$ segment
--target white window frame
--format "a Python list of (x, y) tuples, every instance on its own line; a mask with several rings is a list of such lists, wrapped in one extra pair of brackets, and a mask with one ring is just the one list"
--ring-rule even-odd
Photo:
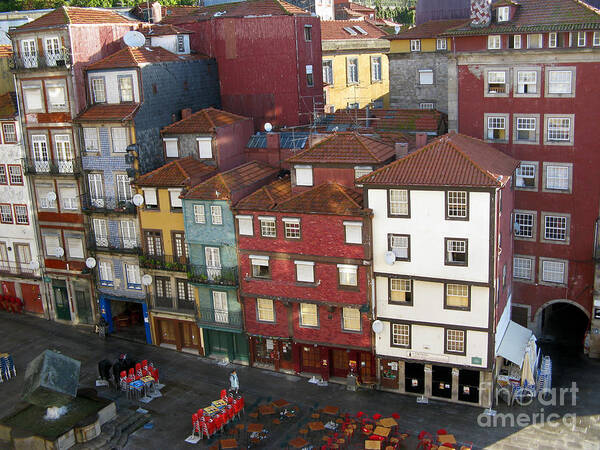
[(466, 191), (446, 191), (446, 217), (451, 220), (454, 219), (469, 219), (469, 193)]
[(358, 265), (353, 265), (337, 264), (338, 272), (338, 281), (340, 286), (347, 286), (354, 287), (358, 286)]
[(333, 68), (333, 60), (328, 59), (324, 59), (322, 62), (323, 78), (323, 83), (325, 84), (334, 85)]
[(568, 244), (570, 240), (570, 215), (558, 213), (542, 212), (541, 216), (541, 227), (542, 225), (541, 241), (547, 243)]
[(277, 236), (277, 229), (276, 218), (271, 216), (259, 216), (260, 229), (260, 233), (261, 237), (276, 238)]
[(577, 40), (577, 46), (580, 47), (585, 47), (587, 43), (587, 33), (584, 31), (578, 31)]
[[(27, 112), (44, 112), (44, 105), (42, 93), (42, 89), (40, 85), (25, 85), (22, 87), (26, 113)], [(37, 98), (36, 98), (33, 91), (37, 91)], [(34, 102), (30, 100), (36, 100)]]
[(600, 32), (598, 31), (594, 31), (593, 34), (593, 40), (592, 44), (594, 47), (599, 46), (600, 46)]
[[(520, 165), (516, 168), (515, 173), (515, 189), (526, 190), (533, 190), (537, 191), (538, 187), (538, 162), (526, 161), (521, 161)], [(533, 180), (533, 186), (526, 186), (524, 179)], [(533, 170), (533, 174), (531, 176), (531, 170)], [(521, 178), (522, 182), (519, 181)]]
[(560, 163), (544, 162), (543, 166), (544, 170), (543, 175), (543, 191), (570, 193), (572, 184), (572, 164), (564, 163)]
[(301, 222), (299, 218), (281, 218), (284, 225), (284, 235), (285, 239), (301, 239)]
[[(570, 97), (575, 97), (576, 83), (576, 68), (568, 66), (556, 66), (558, 67), (545, 69), (545, 97), (555, 98)], [(560, 80), (559, 77), (564, 79)]]
[(314, 269), (315, 263), (311, 261), (294, 261), (296, 277), (296, 282), (310, 283), (314, 283), (315, 281)]
[(346, 61), (347, 79), (347, 85), (359, 84), (359, 62), (358, 57), (347, 57)]
[(410, 51), (413, 52), (420, 52), (421, 50), (421, 40), (419, 39), (411, 39), (410, 42)]
[(411, 324), (391, 323), (390, 324), (391, 342), (392, 347), (410, 348), (411, 338)]
[(113, 269), (112, 264), (108, 261), (104, 261), (102, 260), (98, 262), (98, 267), (99, 281), (101, 286), (114, 286), (114, 280)]
[[(530, 49), (539, 49), (543, 48), (543, 34), (539, 33), (533, 33), (527, 35), (527, 48)], [(534, 40), (533, 37), (536, 36), (539, 40), (539, 46), (537, 46), (533, 47), (532, 45)]]
[[(270, 279), (271, 277), (270, 259), (268, 256), (260, 255), (250, 255), (249, 260), (250, 258), (251, 270), (251, 277), (255, 278), (264, 279)], [(268, 268), (268, 273), (264, 276), (260, 276), (256, 274), (254, 268), (260, 266)]]
[(370, 173), (374, 171), (372, 166), (355, 166), (354, 169), (354, 175), (355, 179), (357, 179)]
[(57, 258), (56, 254), (56, 250), (61, 246), (61, 240), (59, 234), (43, 234), (44, 245), (47, 257)]
[(92, 98), (94, 103), (106, 103), (106, 85), (104, 77), (91, 77), (90, 83), (92, 94)]
[(178, 158), (179, 156), (179, 151), (178, 138), (163, 138), (163, 141), (165, 145), (165, 157), (168, 158)]
[(65, 240), (66, 240), (67, 251), (69, 259), (84, 259), (85, 255), (83, 243), (83, 236), (74, 237), (76, 236), (67, 236)]
[(408, 261), (410, 256), (410, 235), (389, 234), (389, 245), (390, 251), (394, 253), (396, 260), (403, 260)]
[(434, 76), (433, 69), (419, 69), (418, 72), (418, 84), (421, 85), (434, 85)]
[[(466, 330), (446, 329), (445, 328), (446, 340), (445, 352), (455, 354), (462, 354), (466, 353)], [(457, 338), (462, 335), (462, 340)]]
[[(66, 89), (64, 83), (60, 82), (46, 82), (45, 86), (49, 110), (50, 111), (64, 111), (69, 108), (67, 108), (67, 101)], [(62, 101), (58, 103), (53, 103), (52, 99), (55, 98), (50, 92), (51, 89), (56, 89), (60, 91), (62, 96)]]
[(214, 314), (214, 318), (215, 322), (220, 323), (229, 323), (228, 299), (227, 292), (221, 291), (212, 291), (212, 303)]
[(312, 166), (308, 165), (295, 165), (294, 168), (295, 178), (295, 182), (297, 186), (313, 186), (314, 181), (313, 174), (313, 170)]
[(516, 280), (521, 281), (525, 280), (530, 282), (534, 280), (535, 267), (535, 258), (519, 255), (515, 255), (513, 258), (513, 278)]
[[(509, 114), (484, 114), (485, 120), (485, 140), (495, 142), (508, 142), (509, 138)], [(494, 130), (498, 130), (499, 137), (494, 137)], [(505, 136), (501, 137), (502, 129)]]
[(517, 35), (513, 35), (513, 49), (521, 49), (522, 47), (522, 36), (519, 34), (515, 34)]
[(419, 103), (419, 109), (422, 110), (434, 110), (435, 108), (435, 104), (432, 102), (423, 102)]
[(257, 298), (257, 321), (262, 322), (275, 323), (275, 312), (274, 301), (271, 299)]
[(548, 47), (551, 48), (557, 48), (558, 44), (558, 37), (557, 32), (550, 32), (548, 36)]
[(202, 204), (193, 204), (194, 223), (201, 224), (205, 224), (206, 222), (205, 210), (205, 206)]
[(487, 48), (490, 50), (494, 50), (501, 49), (501, 36), (499, 35), (489, 35), (488, 38), (488, 43)]
[(497, 22), (505, 22), (509, 21), (510, 15), (510, 7), (508, 6), (497, 7)]
[[(515, 71), (515, 81), (516, 89), (514, 93), (515, 97), (521, 97), (530, 96), (539, 97), (540, 93), (540, 78), (538, 69), (519, 69)], [(527, 92), (524, 91), (527, 87)]]
[[(76, 185), (60, 185), (59, 183), (58, 187), (59, 191), (59, 195), (61, 210), (70, 211), (77, 211), (79, 208), (78, 191)], [(66, 197), (67, 193), (71, 193), (71, 196), (67, 196)]]
[(144, 197), (144, 204), (147, 208), (154, 209), (158, 209), (158, 197), (157, 188), (143, 188), (142, 190)]
[(97, 128), (93, 127), (83, 127), (82, 131), (84, 142), (85, 151), (89, 153), (96, 153), (100, 151), (99, 140), (99, 133)]
[(305, 65), (306, 83), (308, 88), (309, 87), (314, 87), (314, 82), (313, 65)]
[(300, 303), (299, 308), (299, 319), (301, 327), (319, 328), (319, 309), (317, 305), (310, 303)]
[[(532, 145), (539, 144), (540, 127), (539, 116), (538, 114), (513, 114), (513, 143), (521, 145)], [(529, 136), (529, 139), (520, 139), (519, 137), (521, 133), (525, 136)]]
[(212, 137), (197, 137), (196, 140), (197, 141), (198, 153), (200, 159), (213, 159), (212, 141)]
[(239, 235), (249, 236), (253, 236), (253, 215), (235, 215), (238, 222), (238, 229)]
[(522, 240), (536, 240), (536, 226), (537, 212), (529, 210), (514, 210), (514, 217), (513, 232), (515, 239)]
[(173, 211), (174, 210), (178, 211), (182, 209), (183, 207), (182, 199), (178, 197), (182, 194), (182, 189), (180, 188), (171, 188), (169, 189), (168, 189), (170, 205), (170, 209)]
[(551, 115), (547, 114), (544, 116), (545, 122), (544, 145), (573, 145), (574, 136), (574, 115)]
[(436, 50), (440, 51), (444, 51), (447, 50), (447, 42), (446, 38), (436, 38)]
[[(568, 261), (559, 259), (540, 257), (539, 270), (540, 271), (539, 278), (541, 284), (562, 285), (566, 285), (568, 278)], [(555, 275), (562, 274), (560, 279)]]
[[(388, 199), (389, 208), (388, 215), (392, 216), (405, 217), (409, 217), (410, 213), (410, 208), (409, 201), (410, 192), (405, 189), (388, 189)], [(399, 197), (396, 199), (392, 198), (395, 196)]]
[[(508, 80), (509, 82), (507, 70), (497, 69), (499, 70), (487, 70), (485, 73), (485, 86), (484, 97), (499, 97), (508, 96), (510, 90)], [(491, 87), (492, 83), (494, 85), (494, 89), (492, 91)], [(502, 90), (500, 86), (505, 86)], [(499, 91), (503, 90), (503, 93)]]
[(342, 327), (344, 331), (355, 332), (359, 332), (362, 330), (361, 315), (359, 308), (342, 307)]
[(344, 221), (343, 223), (345, 231), (345, 243), (350, 244), (362, 244), (363, 242), (362, 235), (363, 223), (361, 222)]
[(219, 205), (211, 205), (210, 209), (211, 211), (211, 221), (212, 225), (223, 225), (222, 207)]
[(14, 143), (18, 143), (18, 139), (16, 131), (16, 124), (13, 122), (7, 122), (2, 124), (2, 129), (3, 143), (6, 144)]
[(372, 56), (371, 59), (371, 81), (374, 82), (381, 82), (383, 78), (382, 75), (383, 72), (382, 67), (382, 61), (383, 61), (381, 56)]

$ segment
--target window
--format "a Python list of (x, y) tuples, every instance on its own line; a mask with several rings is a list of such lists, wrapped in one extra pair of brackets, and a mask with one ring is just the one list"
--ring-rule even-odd
[(421, 41), (417, 39), (410, 41), (410, 50), (413, 52), (419, 52), (421, 49)]
[(447, 50), (447, 40), (444, 38), (437, 38), (436, 41), (436, 49), (439, 50)]
[(261, 233), (261, 237), (269, 237), (273, 238), (276, 237), (276, 223), (274, 217), (259, 217)]
[(100, 284), (102, 286), (113, 286), (114, 282), (112, 266), (109, 262), (105, 261), (99, 261), (98, 265)]
[(578, 34), (578, 47), (585, 47), (586, 45), (586, 32), (582, 31), (579, 31)]
[(409, 216), (409, 199), (408, 190), (389, 189), (388, 193), (389, 215), (392, 216)]
[(600, 32), (596, 31), (594, 31), (593, 34), (593, 46), (600, 46)]
[(305, 68), (306, 75), (306, 79), (307, 87), (312, 87), (314, 86), (313, 67), (312, 65), (306, 65)]
[(354, 265), (348, 265), (338, 264), (339, 282), (340, 286), (358, 286), (357, 279), (357, 271), (358, 267)]
[(247, 215), (249, 216), (237, 215), (236, 218), (238, 222), (238, 230), (240, 235), (253, 236), (253, 216)]
[(284, 234), (286, 239), (301, 239), (301, 230), (300, 219), (288, 218), (283, 218), (282, 220), (284, 224)]
[(210, 209), (211, 209), (211, 223), (214, 225), (222, 225), (223, 223), (221, 206), (216, 205), (212, 205)]
[(47, 37), (45, 40), (45, 50), (46, 60), (49, 66), (56, 66), (57, 62), (57, 59), (59, 59), (61, 52), (61, 47), (60, 42), (58, 37)]
[(546, 174), (546, 179), (545, 188), (551, 190), (559, 190), (566, 191), (570, 190), (570, 166), (555, 165), (545, 164)]
[(275, 318), (274, 303), (272, 299), (257, 298), (257, 321), (269, 322), (273, 323), (275, 322)]
[(491, 94), (504, 94), (508, 92), (506, 82), (506, 72), (502, 71), (487, 71), (488, 87), (487, 91)]
[(522, 40), (521, 35), (513, 35), (509, 36), (509, 48), (517, 49), (521, 49), (522, 45)]
[(372, 82), (382, 81), (382, 58), (380, 57), (371, 57), (371, 78)]
[(185, 36), (183, 35), (177, 35), (177, 52), (180, 53), (184, 53), (185, 51)]
[(215, 322), (222, 323), (229, 323), (227, 293), (219, 291), (213, 291), (213, 300), (214, 316)]
[(302, 166), (297, 165), (293, 167), (295, 170), (296, 186), (313, 186), (313, 177), (312, 166)]
[(92, 221), (93, 227), (94, 235), (96, 246), (101, 247), (108, 247), (108, 231), (107, 220), (105, 219), (94, 218)]
[(118, 84), (119, 88), (120, 102), (133, 102), (134, 99), (133, 94), (133, 80), (132, 76), (129, 75), (125, 76), (118, 76)]
[(548, 87), (547, 89), (549, 94), (572, 94), (572, 76), (573, 72), (569, 70), (548, 70)]
[(66, 240), (69, 258), (84, 259), (83, 241), (81, 237), (67, 237)]
[(27, 206), (25, 205), (19, 205), (15, 204), (14, 207), (15, 219), (15, 223), (17, 224), (24, 225), (28, 225), (29, 223)]
[(354, 222), (344, 221), (343, 223), (345, 230), (345, 242), (351, 244), (363, 244), (362, 235), (362, 222)]
[(533, 94), (537, 93), (537, 71), (517, 71), (517, 94)]
[(37, 197), (38, 205), (40, 209), (56, 209), (56, 196), (53, 185), (42, 185), (38, 184), (36, 187), (37, 193)]
[(84, 147), (86, 152), (99, 152), (99, 147), (98, 130), (95, 128), (83, 128)]
[(537, 119), (534, 117), (516, 117), (516, 127), (515, 140), (525, 142), (537, 142)]
[(432, 85), (433, 83), (433, 70), (431, 69), (423, 69), (418, 71), (419, 77), (419, 84), (422, 85)]
[(465, 354), (465, 331), (461, 330), (456, 330), (446, 329), (446, 352), (453, 353), (458, 353)]
[(118, 128), (112, 128), (111, 130), (112, 138), (112, 142), (113, 152), (118, 153), (125, 153), (127, 148), (127, 129), (122, 127)]
[(51, 110), (58, 110), (66, 108), (66, 101), (65, 88), (63, 84), (51, 83), (46, 82), (46, 89), (48, 104)]
[(445, 238), (446, 250), (446, 256), (445, 265), (467, 265), (468, 261), (468, 240), (464, 239), (451, 239)]
[(91, 80), (92, 90), (92, 94), (94, 103), (106, 103), (106, 98), (105, 83), (104, 78), (92, 78)]
[(57, 156), (58, 162), (58, 169), (60, 173), (72, 173), (74, 168), (73, 163), (74, 156), (72, 150), (71, 143), (69, 135), (54, 135)]
[(355, 179), (357, 179), (372, 172), (373, 170), (371, 166), (356, 166), (355, 165), (354, 170)]
[(127, 284), (127, 288), (130, 289), (141, 290), (141, 285), (140, 276), (139, 265), (135, 264), (130, 264), (126, 263), (125, 268)]
[(532, 280), (533, 276), (533, 259), (530, 258), (518, 257), (515, 256), (513, 260), (513, 278), (519, 279)]
[(406, 324), (391, 323), (391, 342), (392, 346), (410, 348), (410, 325)]
[[(182, 194), (182, 189), (169, 189), (170, 207), (173, 212), (173, 210), (180, 211), (182, 208), (182, 199), (180, 198), (181, 192)], [(213, 219), (213, 223), (215, 223), (214, 221)]]
[(500, 49), (501, 47), (501, 36), (499, 35), (491, 35), (489, 36), (488, 37), (488, 49)]
[(306, 42), (311, 42), (312, 40), (312, 26), (310, 25), (305, 25), (304, 28), (304, 38)]
[(542, 44), (543, 40), (542, 38), (542, 34), (530, 34), (528, 35), (527, 36), (527, 40), (528, 48), (531, 49), (537, 49), (542, 48)]
[(470, 299), (469, 286), (462, 284), (446, 284), (445, 308), (470, 309)]
[(252, 270), (252, 277), (261, 278), (270, 278), (269, 257), (265, 256), (255, 256), (251, 255), (250, 257)]
[(515, 183), (517, 188), (537, 188), (537, 180), (536, 173), (537, 165), (528, 163), (521, 163), (519, 167), (515, 170)]
[(548, 240), (557, 241), (566, 241), (568, 237), (568, 217), (564, 216), (550, 215), (544, 215), (544, 239)]
[(408, 279), (396, 278), (389, 278), (389, 301), (401, 303), (412, 304), (412, 281)]
[(510, 8), (511, 7), (505, 6), (501, 7), (497, 7), (497, 21), (500, 22), (505, 22), (509, 20), (509, 16)]
[(24, 95), (25, 108), (27, 112), (38, 112), (43, 111), (42, 94), (40, 86), (23, 86), (23, 97)]
[(131, 187), (129, 180), (129, 176), (125, 174), (116, 174), (115, 177), (117, 188), (117, 199), (121, 207), (123, 202), (131, 202), (133, 195)]
[(295, 266), (296, 270), (296, 281), (301, 282), (314, 283), (314, 262), (306, 261), (294, 261)]
[(393, 252), (397, 260), (410, 261), (410, 235), (405, 235), (389, 234), (389, 251)]
[(17, 142), (17, 138), (15, 124), (13, 123), (5, 123), (3, 124), (2, 125), (2, 129), (4, 141), (5, 144), (11, 143), (15, 143)]
[(300, 303), (300, 325), (306, 327), (319, 327), (318, 318), (318, 312), (317, 305), (313, 304), (304, 303)]
[(422, 102), (424, 103), (419, 103), (419, 109), (424, 110), (433, 110), (435, 107), (434, 103), (430, 102)]
[(548, 44), (549, 48), (556, 48), (557, 46), (557, 33), (555, 32), (551, 32), (550, 34), (549, 32)]
[(194, 218), (194, 222), (200, 224), (205, 224), (206, 222), (205, 213), (205, 209), (204, 205), (200, 204), (195, 204), (193, 207)]
[(323, 60), (322, 64), (323, 76), (323, 83), (326, 84), (330, 84), (330, 85), (334, 84), (333, 78), (332, 61), (330, 60)]
[(146, 248), (147, 253), (152, 256), (159, 256), (163, 255), (162, 236), (160, 231), (143, 231), (144, 236)]
[(564, 284), (566, 283), (566, 261), (544, 259), (540, 258), (542, 266), (542, 281), (553, 283)]
[(572, 140), (571, 129), (571, 119), (568, 117), (547, 117), (547, 141), (552, 142), (568, 142)]
[(177, 296), (178, 302), (195, 302), (195, 298), (194, 289), (193, 285), (187, 282), (187, 280), (181, 279), (176, 279)]
[(358, 58), (347, 58), (347, 83), (350, 84), (355, 84), (359, 82), (358, 73)]
[(164, 138), (163, 140), (165, 147), (165, 153), (167, 158), (176, 158), (179, 156), (178, 151), (178, 139), (176, 138)]
[(507, 140), (506, 125), (506, 118), (503, 116), (487, 116), (487, 140)]
[(212, 137), (203, 137), (201, 138), (197, 138), (198, 152), (200, 159), (210, 159), (213, 157), (212, 152)]
[(59, 247), (62, 251), (62, 248), (60, 245), (59, 236), (57, 235), (44, 235), (43, 237), (46, 250), (46, 255), (52, 257), (57, 257)]
[(123, 243), (123, 247), (127, 249), (134, 249), (140, 246), (139, 245), (136, 228), (136, 222), (128, 220), (120, 220), (120, 230), (121, 236)]
[(464, 191), (448, 191), (446, 195), (447, 207), (446, 214), (448, 219), (468, 219), (468, 193)]
[(23, 60), (23, 64), (25, 68), (33, 68), (38, 66), (36, 42), (34, 39), (26, 39), (21, 41), (21, 55)]
[(535, 220), (535, 216), (533, 213), (521, 212), (515, 212), (514, 231), (515, 237), (524, 238), (534, 238)]
[(59, 185), (59, 193), (61, 204), (61, 209), (73, 211), (79, 208), (78, 194), (77, 187), (73, 185), (67, 186), (63, 186)]
[(361, 317), (360, 310), (356, 308), (352, 308), (344, 307), (342, 311), (343, 319), (343, 329), (347, 331), (354, 331), (358, 332), (361, 331)]
[(158, 203), (157, 192), (156, 188), (143, 188), (144, 202), (146, 209), (158, 209)]
[[(23, 179), (21, 167), (20, 165), (8, 165), (9, 179), (11, 185), (23, 185)], [(2, 166), (2, 169), (4, 169), (4, 166)], [(1, 176), (0, 174), (0, 178), (1, 180)], [(6, 183), (2, 183), (0, 184), (4, 184)]]
[(0, 222), (6, 224), (12, 224), (13, 222), (13, 213), (12, 206), (9, 204), (0, 204)]
[(0, 185), (7, 185), (8, 183), (6, 168), (7, 167), (3, 164), (0, 164)]

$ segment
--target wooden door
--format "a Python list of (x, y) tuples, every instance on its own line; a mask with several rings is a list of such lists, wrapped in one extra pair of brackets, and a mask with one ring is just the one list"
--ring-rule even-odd
[(70, 309), (67, 290), (66, 285), (53, 285), (53, 289), (54, 293), (56, 310), (56, 315), (58, 319), (70, 321), (71, 319)]
[(291, 341), (280, 341), (280, 346), (279, 351), (280, 361), (279, 359), (281, 369), (290, 370), (294, 370), (293, 353), (293, 346)]
[(382, 387), (388, 389), (394, 389), (394, 390), (399, 388), (398, 369), (398, 361), (384, 359), (380, 359), (380, 382)]
[(180, 322), (182, 331), (182, 346), (188, 348), (193, 348), (199, 350), (201, 347), (200, 332), (196, 324), (191, 322), (184, 322)]
[(176, 333), (177, 322), (170, 320), (158, 320), (159, 336), (160, 342), (158, 343), (166, 343), (168, 344), (177, 345), (177, 331)]
[(163, 254), (162, 237), (160, 231), (145, 231), (144, 233), (146, 249), (147, 253), (152, 256), (162, 256)]
[(321, 373), (320, 349), (311, 345), (306, 346), (301, 346), (301, 355), (302, 365), (301, 370), (302, 372)]
[(348, 372), (348, 363), (349, 359), (347, 351), (342, 349), (333, 349), (331, 352), (332, 354), (331, 375), (338, 377), (346, 377)]

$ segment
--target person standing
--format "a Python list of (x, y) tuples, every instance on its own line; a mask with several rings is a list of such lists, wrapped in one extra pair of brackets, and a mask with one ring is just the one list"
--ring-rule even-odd
[(231, 373), (229, 378), (230, 384), (230, 390), (234, 392), (237, 395), (239, 388), (239, 382), (237, 374), (235, 368)]

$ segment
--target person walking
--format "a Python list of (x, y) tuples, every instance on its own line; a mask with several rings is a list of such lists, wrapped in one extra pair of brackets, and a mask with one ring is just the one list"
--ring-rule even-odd
[(235, 368), (231, 373), (229, 378), (230, 384), (230, 390), (236, 394), (237, 395), (239, 388), (239, 382), (237, 374)]

